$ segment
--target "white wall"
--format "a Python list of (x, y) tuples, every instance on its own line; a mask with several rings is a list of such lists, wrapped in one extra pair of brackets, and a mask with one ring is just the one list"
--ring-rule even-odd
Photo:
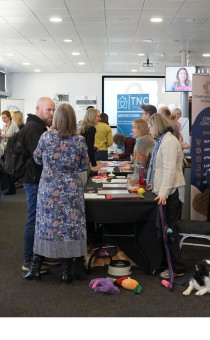
[[(76, 107), (76, 98), (82, 96), (97, 97), (97, 107), (101, 112), (102, 108), (102, 74), (98, 73), (23, 73), (25, 74), (17, 73), (15, 74), (8, 74), (7, 79), (7, 90), (11, 92), (13, 96), (9, 99), (24, 99), (24, 116), (26, 117), (27, 113), (35, 113), (35, 107), (38, 99), (43, 96), (48, 96), (55, 100), (56, 94), (69, 94), (69, 102), (75, 109), (78, 121), (83, 119), (85, 111), (78, 111)], [(169, 93), (164, 93), (164, 97), (166, 102), (162, 103), (159, 102), (160, 106), (167, 105), (172, 102), (172, 99), (175, 101), (172, 109), (175, 107), (180, 107), (180, 94), (174, 93), (172, 98), (168, 98), (173, 94)]]
[(69, 102), (74, 108), (76, 112), (78, 120), (82, 119), (83, 112), (77, 112), (76, 107), (76, 97), (83, 96), (97, 96), (97, 107), (101, 112), (102, 106), (102, 74), (90, 73), (85, 74), (71, 73), (45, 73), (37, 74), (31, 73), (29, 74), (16, 74), (8, 75), (7, 82), (8, 90), (12, 92), (12, 97), (9, 99), (24, 99), (25, 103), (24, 108), (24, 116), (28, 113), (35, 113), (35, 107), (38, 99), (43, 96), (47, 96), (54, 99), (56, 94), (69, 94)]

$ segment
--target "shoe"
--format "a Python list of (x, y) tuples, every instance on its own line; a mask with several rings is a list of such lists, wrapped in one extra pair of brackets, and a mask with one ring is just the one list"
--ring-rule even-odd
[[(22, 267), (22, 271), (26, 273), (29, 272), (32, 262), (33, 261), (28, 261), (30, 262), (24, 262), (23, 266)], [(48, 267), (46, 265), (42, 264), (41, 267), (40, 274), (46, 274), (48, 271)]]
[(35, 280), (39, 281), (41, 278), (41, 266), (44, 258), (45, 257), (37, 254), (34, 254), (31, 264), (30, 269), (28, 272), (23, 275), (23, 278), (27, 280)]
[(5, 192), (4, 191), (4, 195), (12, 195), (16, 194), (16, 190), (17, 189), (13, 188), (11, 189), (10, 189)]
[[(160, 273), (159, 277), (163, 279), (169, 279), (169, 270), (167, 269), (168, 270), (164, 270), (164, 271)], [(174, 278), (177, 277), (181, 277), (185, 275), (185, 273), (173, 273)]]
[(43, 262), (43, 264), (50, 265), (52, 266), (61, 264), (61, 261), (55, 258), (47, 258), (47, 256)]
[(61, 276), (62, 283), (67, 284), (72, 283), (70, 282), (74, 279), (73, 278), (71, 274), (71, 270), (73, 259), (74, 258), (61, 258), (61, 264), (62, 274), (62, 278)]

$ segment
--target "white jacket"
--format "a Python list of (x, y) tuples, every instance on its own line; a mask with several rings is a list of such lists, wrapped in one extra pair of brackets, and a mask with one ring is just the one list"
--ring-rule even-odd
[(153, 192), (158, 193), (158, 195), (168, 198), (169, 195), (172, 189), (185, 185), (185, 181), (183, 173), (183, 154), (181, 146), (177, 138), (173, 136), (169, 131), (163, 138), (156, 156), (156, 160), (153, 171), (153, 179), (152, 188)]

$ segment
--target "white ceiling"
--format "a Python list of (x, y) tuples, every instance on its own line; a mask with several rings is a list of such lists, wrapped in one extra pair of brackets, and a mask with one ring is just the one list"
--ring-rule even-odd
[[(12, 0), (0, 0), (0, 69), (8, 72), (33, 72), (36, 68), (43, 72), (67, 72), (130, 73), (133, 68), (140, 72), (154, 72), (158, 74), (164, 74), (166, 66), (176, 66), (183, 65), (183, 59), (187, 55), (188, 65), (210, 65), (210, 58), (203, 57), (202, 53), (210, 53), (210, 1), (204, 0)], [(53, 23), (48, 20), (54, 16), (63, 18), (61, 23)], [(142, 67), (148, 58), (155, 67), (146, 69)], [(153, 23), (149, 20), (153, 17), (162, 17), (163, 23)], [(72, 39), (72, 43), (66, 43), (62, 39)], [(80, 56), (72, 56), (71, 52), (79, 52)], [(143, 42), (144, 39), (152, 39), (154, 42)], [(78, 65), (78, 62), (86, 62), (83, 66)], [(137, 53), (144, 53), (146, 56), (138, 56)], [(27, 61), (29, 65), (21, 65)], [(11, 52), (14, 56), (7, 56)]]

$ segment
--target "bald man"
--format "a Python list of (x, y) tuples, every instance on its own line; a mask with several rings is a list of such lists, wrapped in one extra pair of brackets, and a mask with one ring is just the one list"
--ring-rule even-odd
[(180, 131), (179, 133), (179, 128), (175, 121), (173, 119), (172, 121), (172, 116), (170, 111), (168, 107), (161, 107), (158, 109), (158, 113), (162, 115), (168, 120), (169, 120), (174, 130), (173, 134), (179, 141)]
[[(24, 128), (23, 135), (22, 143), (23, 151), (23, 155), (26, 161), (26, 170), (24, 176), (20, 180), (23, 184), (24, 189), (26, 194), (28, 211), (28, 215), (27, 222), (25, 227), (24, 236), (24, 263), (21, 269), (25, 272), (29, 271), (32, 258), (33, 258), (33, 248), (35, 227), (36, 211), (36, 207), (38, 188), (42, 170), (42, 166), (36, 164), (33, 158), (33, 153), (37, 146), (41, 135), (49, 128), (52, 124), (53, 115), (55, 110), (55, 104), (51, 98), (47, 97), (43, 97), (38, 100), (36, 107), (36, 114), (28, 114), (27, 122)], [(48, 270), (43, 266), (40, 272), (44, 273)]]

